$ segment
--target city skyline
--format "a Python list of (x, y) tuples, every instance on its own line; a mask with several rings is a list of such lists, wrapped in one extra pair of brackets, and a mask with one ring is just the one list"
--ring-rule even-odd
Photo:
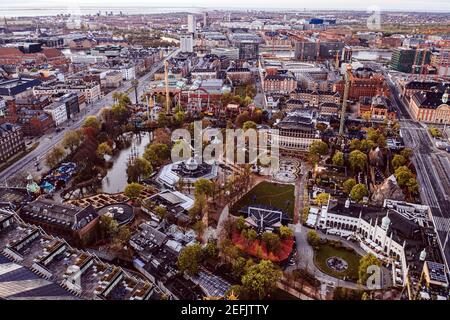
[(206, 0), (193, 0), (187, 5), (185, 1), (176, 0), (147, 2), (142, 0), (135, 0), (129, 1), (124, 5), (120, 0), (112, 0), (108, 1), (104, 0), (93, 1), (85, 0), (66, 1), (48, 0), (31, 1), (27, 0), (19, 0), (12, 3), (6, 3), (2, 5), (9, 9), (30, 9), (34, 10), (41, 9), (74, 7), (107, 9), (124, 8), (136, 7), (184, 9), (188, 8), (229, 9), (239, 10), (240, 9), (283, 10), (288, 9), (305, 10), (370, 10), (373, 6), (377, 6), (382, 10), (393, 10), (443, 12), (450, 11), (450, 1), (446, 0), (441, 0), (425, 1), (421, 0), (407, 1), (402, 0), (392, 1), (385, 0), (371, 1), (367, 1), (349, 0), (341, 1), (331, 8), (329, 2), (324, 0), (318, 0), (313, 3), (306, 2), (302, 4), (292, 0), (284, 0), (278, 1), (276, 5), (265, 4), (261, 5), (261, 2), (256, 0), (249, 0), (243, 5), (241, 1), (235, 0), (231, 0), (227, 2), (227, 6), (218, 6)]

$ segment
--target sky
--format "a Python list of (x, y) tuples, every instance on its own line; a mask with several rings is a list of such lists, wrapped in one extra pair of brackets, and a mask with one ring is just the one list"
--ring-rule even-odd
[(244, 0), (228, 0), (225, 2), (211, 0), (107, 0), (14, 0), (0, 0), (0, 6), (4, 8), (38, 8), (56, 7), (60, 8), (77, 6), (116, 7), (144, 6), (155, 7), (194, 7), (215, 8), (272, 9), (345, 9), (366, 10), (372, 6), (379, 6), (381, 10), (436, 11), (450, 11), (450, 0), (347, 0), (316, 0), (312, 1), (302, 0)]

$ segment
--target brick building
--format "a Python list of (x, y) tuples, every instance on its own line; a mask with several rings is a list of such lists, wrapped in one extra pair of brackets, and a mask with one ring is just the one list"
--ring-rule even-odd
[[(384, 77), (376, 72), (369, 68), (359, 68), (350, 72), (350, 80), (349, 99), (357, 101), (360, 97), (364, 96), (373, 97), (378, 95), (389, 96), (389, 89), (385, 81)], [(333, 88), (335, 92), (339, 92), (340, 95), (343, 96), (345, 85), (345, 80), (341, 80), (335, 84)]]
[(6, 161), (6, 160), (20, 152), (25, 151), (25, 144), (21, 127), (10, 123), (4, 123), (0, 125), (0, 162)]

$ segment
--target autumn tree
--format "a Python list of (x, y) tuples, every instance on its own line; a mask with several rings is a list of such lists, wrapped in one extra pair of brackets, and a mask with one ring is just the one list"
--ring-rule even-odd
[(317, 195), (315, 199), (318, 206), (322, 207), (323, 205), (327, 204), (330, 198), (330, 194), (326, 193), (321, 193)]
[(314, 247), (319, 245), (320, 243), (320, 238), (316, 231), (312, 230), (309, 230), (307, 234), (307, 241), (310, 245)]
[(292, 238), (294, 234), (293, 233), (292, 229), (287, 226), (282, 225), (279, 229), (280, 236), (283, 240)]
[(102, 158), (106, 155), (112, 155), (113, 151), (111, 147), (107, 142), (102, 142), (104, 143), (99, 144), (97, 148), (96, 153), (98, 157)]
[(153, 131), (153, 141), (151, 141), (155, 144), (157, 143), (169, 145), (171, 144), (171, 138), (170, 134), (167, 130), (166, 128), (158, 128)]
[(99, 129), (100, 131), (101, 124), (99, 120), (98, 120), (96, 116), (89, 116), (87, 117), (86, 117), (83, 123), (82, 127), (85, 128), (92, 128), (98, 131)]

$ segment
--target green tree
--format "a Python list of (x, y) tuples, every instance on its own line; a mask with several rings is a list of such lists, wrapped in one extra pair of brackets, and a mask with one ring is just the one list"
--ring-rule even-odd
[(207, 258), (217, 258), (218, 254), (217, 244), (216, 241), (210, 240), (209, 240), (206, 245), (202, 248), (202, 257)]
[(124, 192), (124, 195), (131, 199), (135, 199), (139, 197), (141, 194), (144, 188), (143, 186), (138, 183), (131, 183), (126, 185)]
[(293, 237), (293, 233), (292, 229), (287, 226), (282, 225), (279, 229), (280, 237), (283, 239), (289, 239)]
[(86, 117), (83, 123), (82, 127), (87, 128), (93, 128), (97, 130), (100, 130), (101, 124), (99, 120), (98, 120), (96, 116), (90, 116)]
[(242, 231), (246, 226), (245, 222), (245, 218), (243, 216), (239, 216), (237, 220), (236, 218), (236, 228), (238, 231)]
[(395, 154), (391, 162), (394, 169), (395, 170), (400, 167), (405, 165), (407, 162), (407, 160), (401, 155)]
[(442, 136), (442, 132), (438, 129), (434, 127), (430, 127), (429, 130), (429, 131), (432, 136), (432, 137), (437, 138), (441, 138)]
[(166, 208), (161, 206), (157, 206), (154, 210), (155, 214), (162, 219), (162, 220), (166, 218), (167, 214), (167, 210)]
[(317, 195), (315, 199), (318, 206), (322, 207), (324, 205), (328, 203), (330, 196), (330, 194), (326, 193), (321, 193)]
[(120, 103), (112, 106), (111, 111), (113, 115), (115, 120), (121, 124), (125, 123), (127, 120), (130, 114), (130, 112), (128, 108), (127, 108), (125, 104), (120, 104)]
[(323, 132), (327, 129), (327, 125), (324, 123), (320, 122), (316, 124), (316, 130), (321, 131), (319, 132)]
[(177, 264), (179, 269), (182, 273), (186, 273), (190, 275), (195, 275), (198, 271), (199, 264), (202, 259), (202, 247), (198, 244), (192, 244), (194, 245), (189, 245), (183, 248), (180, 253), (178, 259)]
[(359, 283), (364, 284), (366, 284), (367, 279), (370, 274), (368, 274), (368, 268), (371, 266), (381, 266), (381, 262), (372, 254), (368, 254), (364, 256), (360, 259), (360, 260), (358, 272), (359, 279)]
[(342, 152), (340, 151), (336, 151), (332, 159), (333, 166), (334, 165), (339, 166), (343, 166), (344, 164), (344, 156)]
[(64, 137), (62, 141), (62, 145), (65, 149), (69, 149), (72, 154), (81, 144), (83, 140), (83, 136), (81, 132), (73, 130), (70, 130), (65, 132)]
[(349, 144), (349, 147), (351, 151), (356, 150), (361, 150), (361, 141), (358, 139), (352, 139)]
[(198, 220), (197, 223), (196, 221), (192, 227), (193, 230), (201, 237), (203, 236), (205, 229), (205, 224), (201, 221), (203, 220)]
[(350, 198), (355, 201), (359, 202), (366, 196), (368, 196), (368, 190), (365, 184), (356, 184), (352, 189), (350, 193)]
[(348, 178), (343, 184), (343, 189), (346, 194), (349, 195), (352, 189), (356, 184), (356, 180), (352, 178)]
[(214, 183), (210, 180), (202, 178), (200, 178), (194, 182), (194, 184), (195, 192), (194, 190), (195, 195), (201, 195), (212, 196), (214, 191)]
[(179, 112), (176, 112), (174, 117), (176, 122), (177, 122), (177, 124), (181, 125), (184, 121), (186, 117), (186, 116), (185, 112), (181, 111), (177, 111)]
[(361, 297), (361, 300), (370, 300), (370, 297), (368, 293), (366, 292), (364, 292)]
[(168, 145), (160, 143), (152, 143), (145, 149), (143, 157), (147, 160), (148, 160), (153, 167), (153, 168), (158, 167), (163, 164), (165, 160), (169, 159), (170, 155), (170, 151)]
[(315, 141), (310, 145), (309, 149), (309, 153), (321, 156), (326, 155), (328, 152), (328, 144), (322, 141)]
[(366, 164), (367, 160), (367, 155), (362, 152), (358, 150), (353, 150), (355, 151), (350, 152), (349, 158), (349, 162), (352, 169), (353, 170), (355, 171), (356, 169), (361, 170), (363, 170)]
[(410, 179), (414, 178), (414, 176), (410, 169), (408, 167), (404, 166), (400, 166), (395, 170), (394, 175), (396, 178), (398, 185), (403, 188), (404, 187), (406, 186)]
[(250, 120), (251, 120), (249, 113), (246, 111), (245, 111), (241, 113), (236, 117), (235, 125), (236, 123), (236, 127), (241, 128), (242, 128), (244, 123)]
[(159, 128), (164, 128), (170, 126), (170, 122), (169, 119), (163, 111), (162, 111), (158, 113), (157, 124)]
[(240, 279), (245, 272), (246, 262), (247, 262), (245, 258), (241, 257), (239, 257), (233, 262), (232, 267), (232, 272), (233, 276)]
[(371, 140), (365, 139), (364, 139), (360, 141), (360, 150), (365, 153), (367, 153), (371, 151), (372, 149), (376, 147), (376, 143)]
[(115, 237), (119, 229), (119, 226), (117, 221), (112, 217), (108, 215), (102, 215), (99, 220), (99, 228), (101, 236), (104, 239), (111, 239)]
[(412, 154), (412, 149), (410, 148), (404, 148), (400, 153), (403, 157), (409, 161)]
[(46, 165), (50, 168), (53, 168), (59, 163), (63, 160), (66, 155), (64, 149), (61, 147), (57, 145), (46, 155), (45, 160)]
[(258, 264), (251, 266), (242, 278), (241, 282), (246, 291), (250, 293), (252, 296), (257, 297), (261, 300), (265, 298), (269, 294), (277, 287), (277, 283), (280, 279), (282, 274), (278, 267), (268, 260), (262, 260)]
[(99, 144), (97, 148), (96, 153), (98, 157), (103, 158), (106, 154), (111, 155), (112, 155), (113, 151), (111, 147), (107, 142), (102, 142), (104, 143)]
[(243, 125), (243, 130), (246, 131), (249, 129), (255, 129), (255, 131), (257, 126), (256, 123), (250, 120), (248, 121), (246, 121)]
[(262, 240), (266, 247), (269, 252), (273, 252), (275, 253), (279, 251), (281, 247), (281, 243), (280, 238), (277, 234), (270, 232), (264, 232), (262, 235)]
[(116, 238), (117, 242), (122, 246), (126, 245), (129, 241), (132, 235), (132, 233), (129, 227), (125, 226), (124, 226), (120, 228), (119, 227)]
[(144, 158), (139, 157), (130, 162), (129, 163), (127, 167), (127, 171), (128, 180), (131, 182), (138, 182), (149, 177), (152, 173), (153, 172), (153, 168), (150, 162)]
[(245, 107), (249, 106), (253, 101), (253, 99), (251, 97), (247, 96), (242, 100), (242, 103), (241, 104)]
[(418, 194), (419, 190), (419, 185), (416, 179), (414, 178), (410, 178), (406, 183), (407, 190), (412, 194)]
[(310, 245), (314, 247), (319, 245), (320, 243), (320, 238), (316, 231), (312, 230), (309, 230), (307, 234), (307, 240)]

